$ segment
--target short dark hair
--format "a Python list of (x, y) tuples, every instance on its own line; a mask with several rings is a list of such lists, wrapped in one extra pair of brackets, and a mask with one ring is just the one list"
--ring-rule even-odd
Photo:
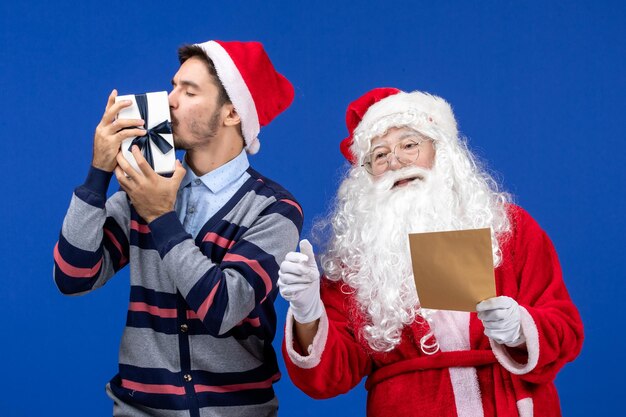
[(190, 58), (195, 57), (199, 58), (204, 62), (218, 89), (218, 107), (221, 107), (225, 104), (232, 104), (232, 102), (218, 75), (214, 64), (203, 49), (198, 45), (192, 45), (188, 44), (181, 46), (178, 50), (178, 57), (181, 65)]

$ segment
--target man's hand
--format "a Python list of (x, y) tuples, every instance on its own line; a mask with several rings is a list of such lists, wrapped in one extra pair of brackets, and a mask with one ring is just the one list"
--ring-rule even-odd
[(164, 214), (174, 210), (178, 189), (185, 175), (186, 171), (177, 159), (175, 169), (171, 178), (162, 177), (153, 170), (143, 156), (138, 147), (133, 145), (131, 152), (141, 172), (136, 171), (119, 151), (116, 158), (115, 174), (120, 185), (127, 194), (138, 213), (145, 221), (149, 223)]
[(145, 130), (137, 127), (144, 126), (144, 121), (140, 119), (115, 119), (120, 110), (133, 104), (130, 100), (125, 100), (115, 103), (115, 99), (118, 91), (114, 89), (109, 96), (105, 111), (100, 122), (96, 128), (94, 136), (92, 166), (99, 169), (109, 172), (113, 172), (117, 164), (116, 157), (120, 149), (121, 143), (126, 139), (133, 137), (145, 135)]
[(300, 242), (301, 253), (297, 252), (289, 252), (280, 266), (278, 284), (281, 295), (290, 303), (292, 312), (296, 321), (303, 324), (313, 322), (321, 317), (323, 310), (323, 305), (320, 298), (320, 274), (314, 256), (312, 245), (305, 239)]
[(498, 343), (513, 347), (521, 345), (525, 342), (525, 338), (521, 330), (521, 317), (519, 304), (512, 298), (505, 296), (498, 296), (480, 302), (477, 306), (478, 317), (483, 323), (485, 329), (484, 332), (486, 336)]

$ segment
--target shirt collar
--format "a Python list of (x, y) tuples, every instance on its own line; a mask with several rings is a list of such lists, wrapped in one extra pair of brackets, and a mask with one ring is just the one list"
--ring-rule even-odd
[(214, 193), (218, 193), (227, 186), (233, 183), (245, 173), (249, 166), (249, 162), (244, 148), (239, 155), (216, 169), (199, 177), (196, 175), (186, 162), (186, 158), (183, 158), (183, 166), (186, 170), (186, 174), (181, 183), (179, 189), (183, 189), (197, 179), (200, 179), (201, 182)]

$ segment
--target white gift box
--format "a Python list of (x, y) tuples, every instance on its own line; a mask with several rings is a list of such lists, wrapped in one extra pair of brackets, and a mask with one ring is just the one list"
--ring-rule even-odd
[[(133, 168), (139, 171), (137, 164), (130, 150), (132, 144), (135, 139), (141, 143), (140, 149), (145, 158), (150, 162), (155, 171), (160, 174), (171, 174), (175, 169), (175, 153), (171, 124), (168, 96), (166, 91), (134, 95), (124, 95), (116, 97), (116, 102), (122, 100), (132, 100), (132, 105), (123, 109), (118, 113), (117, 118), (122, 119), (143, 119), (146, 123), (144, 127), (147, 131), (146, 136), (138, 138), (132, 137), (123, 141), (121, 147), (123, 155)], [(142, 116), (138, 102), (145, 104), (145, 111), (148, 117)], [(159, 143), (165, 152), (158, 147)], [(169, 146), (169, 150), (165, 149)]]

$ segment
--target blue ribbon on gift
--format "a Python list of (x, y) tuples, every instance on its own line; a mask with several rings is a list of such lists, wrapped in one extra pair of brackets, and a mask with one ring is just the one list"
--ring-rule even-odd
[[(133, 145), (137, 145), (143, 152), (144, 157), (154, 170), (154, 161), (151, 146), (148, 145), (151, 140), (163, 154), (167, 154), (173, 147), (161, 134), (172, 134), (171, 123), (167, 120), (166, 120), (149, 129), (146, 129), (146, 135), (135, 137), (131, 143), (128, 149), (130, 151)], [(146, 126), (148, 123), (148, 112), (147, 97), (145, 94), (135, 95), (135, 96), (141, 119), (145, 120)]]

